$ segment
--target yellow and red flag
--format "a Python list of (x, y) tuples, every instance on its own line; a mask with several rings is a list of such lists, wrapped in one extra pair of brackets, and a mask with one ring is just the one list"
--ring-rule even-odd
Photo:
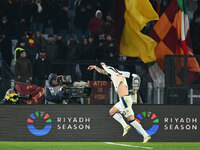
[[(161, 69), (164, 70), (164, 57), (167, 55), (193, 55), (191, 45), (188, 15), (187, 16), (186, 4), (185, 0), (172, 0), (168, 7), (154, 26), (149, 35), (151, 37), (157, 42), (157, 47), (156, 45), (155, 50), (156, 60)], [(188, 70), (191, 76), (191, 73), (199, 73), (200, 71), (199, 65), (194, 56), (190, 58), (188, 58)], [(180, 72), (184, 64), (184, 62), (179, 60), (176, 64), (178, 64), (178, 66), (176, 70), (177, 73)]]
[(23, 100), (28, 104), (41, 104), (43, 102), (44, 98), (44, 88), (42, 88), (38, 86), (32, 84), (28, 84), (20, 82), (16, 82), (15, 87), (15, 88), (20, 95), (31, 95), (32, 97), (32, 99), (28, 100)]

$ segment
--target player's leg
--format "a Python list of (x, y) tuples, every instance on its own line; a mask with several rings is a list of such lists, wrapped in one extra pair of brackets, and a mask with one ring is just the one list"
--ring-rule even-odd
[(125, 110), (125, 116), (131, 125), (136, 129), (143, 135), (144, 139), (143, 143), (144, 141), (144, 143), (149, 142), (147, 141), (151, 139), (151, 138), (146, 132), (143, 128), (140, 123), (139, 123), (135, 120), (134, 113), (132, 107), (132, 100), (130, 96), (126, 96), (125, 98), (124, 96), (124, 99), (126, 102), (128, 106)]
[(148, 142), (151, 138), (143, 128), (141, 124), (136, 121), (134, 115), (133, 115), (129, 117), (127, 117), (127, 119), (132, 126), (136, 129), (142, 134), (144, 138), (143, 143), (144, 143)]
[(125, 121), (120, 113), (121, 107), (120, 109), (121, 106), (119, 105), (121, 105), (119, 101), (118, 103), (117, 103), (111, 108), (109, 112), (110, 116), (111, 116), (122, 125), (124, 132), (123, 130), (123, 135), (121, 136), (125, 136), (128, 132), (130, 129), (130, 127)]

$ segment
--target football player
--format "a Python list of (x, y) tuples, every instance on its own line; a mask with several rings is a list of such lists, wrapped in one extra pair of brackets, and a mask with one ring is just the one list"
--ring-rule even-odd
[[(114, 88), (119, 97), (119, 102), (118, 102), (110, 109), (109, 114), (117, 121), (122, 125), (124, 131), (122, 136), (125, 136), (131, 128), (131, 125), (140, 132), (143, 136), (143, 143), (144, 143), (148, 142), (151, 138), (151, 136), (147, 134), (145, 130), (143, 128), (140, 123), (139, 123), (135, 120), (134, 113), (132, 107), (133, 101), (130, 95), (129, 95), (127, 82), (125, 76), (118, 70), (110, 66), (108, 66), (103, 62), (100, 63), (103, 69), (100, 68), (95, 65), (90, 65), (88, 68), (88, 70), (92, 70), (94, 69), (98, 72), (105, 75), (108, 75), (112, 81), (114, 86)], [(123, 114), (127, 119), (130, 124), (129, 126), (123, 118), (121, 114)]]

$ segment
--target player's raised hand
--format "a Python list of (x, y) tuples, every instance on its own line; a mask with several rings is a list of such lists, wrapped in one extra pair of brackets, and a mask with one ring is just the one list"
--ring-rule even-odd
[(87, 70), (91, 70), (96, 69), (96, 65), (90, 65), (87, 69)]

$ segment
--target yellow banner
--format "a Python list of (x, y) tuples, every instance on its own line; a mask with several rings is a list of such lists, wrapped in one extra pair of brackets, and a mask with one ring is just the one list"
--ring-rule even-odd
[(145, 35), (140, 32), (148, 22), (154, 20), (158, 20), (159, 18), (157, 14), (154, 10), (149, 0), (125, 0), (126, 11), (125, 12), (125, 25), (122, 34), (120, 44), (120, 56), (139, 57), (145, 63), (151, 62), (156, 60), (154, 49), (157, 43), (151, 38), (149, 36)]

